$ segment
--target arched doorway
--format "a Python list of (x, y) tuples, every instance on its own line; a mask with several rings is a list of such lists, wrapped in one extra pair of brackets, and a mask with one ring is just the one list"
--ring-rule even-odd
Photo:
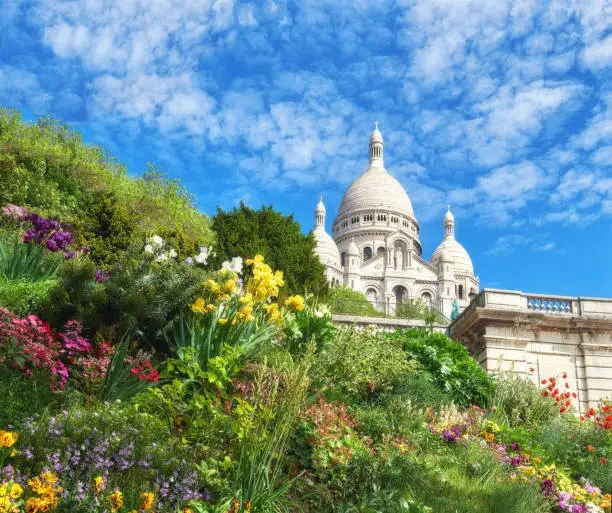
[(367, 300), (377, 309), (378, 309), (378, 292), (375, 288), (371, 287), (369, 287), (366, 291), (365, 295)]
[(433, 303), (433, 298), (430, 292), (423, 292), (421, 295), (421, 299), (426, 307), (429, 309), (432, 307)]

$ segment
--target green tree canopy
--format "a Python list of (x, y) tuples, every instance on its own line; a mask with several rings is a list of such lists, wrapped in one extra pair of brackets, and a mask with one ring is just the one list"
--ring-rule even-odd
[(287, 293), (302, 293), (306, 290), (318, 294), (324, 293), (326, 289), (326, 281), (323, 266), (314, 252), (315, 242), (312, 234), (306, 235), (301, 233), (299, 224), (292, 216), (285, 216), (271, 207), (262, 207), (258, 210), (254, 210), (241, 203), (239, 207), (229, 211), (218, 209), (217, 214), (212, 219), (212, 228), (216, 237), (216, 256), (213, 262), (218, 266), (223, 261), (236, 256), (251, 257), (257, 254), (262, 254), (269, 265), (284, 272)]

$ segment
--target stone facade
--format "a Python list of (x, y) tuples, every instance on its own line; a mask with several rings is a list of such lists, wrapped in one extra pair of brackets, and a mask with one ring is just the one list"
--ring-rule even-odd
[(325, 227), (326, 210), (322, 198), (315, 210), (315, 227), (313, 234), (317, 244), (316, 252), (326, 269), (327, 279), (332, 286), (343, 285), (363, 293), (379, 311), (394, 315), (401, 303), (416, 299), (450, 317), (455, 302), (461, 311), (480, 288), (468, 253), (455, 238), (455, 220), (449, 208), (443, 220), (444, 237), (429, 261), (424, 258), (419, 226), (409, 196), (403, 187), (384, 167), (383, 138), (377, 126), (370, 139), (368, 168), (353, 182), (344, 195), (336, 217), (332, 224), (332, 236), (327, 233)]
[(496, 371), (501, 361), (503, 369), (511, 369), (523, 376), (529, 376), (536, 382), (565, 372), (572, 391), (577, 391), (578, 397), (574, 405), (582, 412), (603, 398), (612, 398), (612, 299), (606, 299), (526, 294), (518, 291), (483, 289), (458, 318), (449, 325), (448, 332), (451, 337), (462, 342), (481, 365), (488, 371)]

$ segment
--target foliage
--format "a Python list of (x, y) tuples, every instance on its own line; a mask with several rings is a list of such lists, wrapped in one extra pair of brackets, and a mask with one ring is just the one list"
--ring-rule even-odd
[(162, 352), (167, 352), (163, 332), (170, 322), (186, 311), (201, 289), (200, 284), (207, 274), (201, 268), (184, 265), (174, 262), (158, 263), (149, 255), (143, 255), (140, 247), (140, 254), (136, 253), (137, 258), (110, 272), (102, 282), (96, 278), (96, 268), (93, 263), (86, 261), (67, 262), (60, 274), (58, 285), (50, 292), (49, 297), (40, 307), (41, 314), (55, 327), (60, 326), (69, 319), (80, 319), (90, 335), (112, 328), (120, 332), (130, 329), (139, 331), (142, 338)]
[(391, 390), (402, 376), (414, 369), (414, 365), (408, 363), (400, 341), (388, 340), (384, 337), (369, 331), (360, 332), (353, 328), (344, 328), (339, 330), (337, 335), (331, 343), (322, 350), (313, 370), (318, 379), (325, 383), (331, 383), (334, 389), (342, 392), (351, 398), (366, 400)]
[(46, 302), (52, 289), (56, 286), (57, 282), (53, 279), (35, 281), (21, 280), (6, 280), (0, 279), (0, 304), (16, 314), (23, 316), (30, 312), (35, 312), (39, 310), (40, 306)]
[(128, 400), (144, 392), (159, 380), (159, 374), (152, 366), (148, 358), (135, 359), (130, 357), (128, 352), (131, 340), (131, 331), (126, 331), (116, 345), (106, 368), (103, 380), (101, 384), (99, 396), (102, 401)]
[(384, 313), (378, 311), (367, 299), (363, 293), (354, 290), (349, 287), (334, 287), (329, 290), (326, 300), (332, 313), (336, 313), (366, 316), (384, 316)]
[(63, 220), (73, 226), (75, 239), (83, 246), (91, 246), (91, 257), (96, 264), (108, 266), (116, 261), (117, 254), (124, 250), (128, 240), (142, 242), (149, 233), (157, 233), (170, 241), (177, 249), (181, 259), (198, 247), (211, 243), (213, 238), (207, 217), (195, 208), (193, 197), (175, 180), (167, 179), (155, 166), (149, 165), (141, 177), (128, 177), (127, 170), (102, 148), (85, 145), (77, 132), (50, 118), (42, 118), (36, 124), (25, 123), (15, 111), (0, 108), (0, 204), (11, 203), (38, 211), (45, 216)]
[(495, 387), (491, 399), (491, 405), (494, 409), (494, 416), (497, 421), (509, 426), (520, 426), (531, 427), (536, 426), (547, 420), (553, 420), (561, 414), (554, 400), (541, 394), (539, 390), (525, 379), (511, 372), (499, 372), (496, 377)]
[(318, 294), (324, 293), (327, 286), (323, 267), (314, 253), (315, 243), (312, 234), (306, 236), (301, 233), (299, 224), (291, 216), (287, 217), (269, 207), (254, 210), (241, 203), (240, 207), (228, 212), (218, 208), (217, 214), (212, 219), (212, 225), (216, 238), (216, 255), (212, 262), (219, 266), (223, 260), (229, 260), (233, 257), (258, 254), (263, 255), (273, 268), (281, 270), (286, 278), (286, 290), (290, 293), (300, 293), (305, 290)]
[(286, 346), (291, 354), (295, 356), (302, 355), (310, 344), (314, 342), (317, 348), (320, 349), (328, 344), (335, 334), (336, 330), (332, 322), (331, 314), (325, 304), (319, 304), (311, 294), (307, 295), (305, 304), (303, 308), (296, 309), (285, 318), (285, 328), (284, 330)]
[(475, 404), (486, 405), (490, 399), (492, 388), (492, 380), (487, 374), (471, 357), (466, 349), (460, 344), (439, 333), (431, 333), (425, 330), (410, 329), (403, 331), (398, 329), (395, 333), (386, 335), (387, 339), (401, 343), (409, 358), (416, 360), (428, 371), (441, 389), (450, 394), (454, 402), (463, 405)]
[(9, 240), (0, 237), (0, 280), (3, 282), (20, 280), (34, 282), (46, 280), (54, 276), (61, 262), (61, 258), (56, 255), (50, 254), (42, 246), (29, 243), (25, 243), (16, 238)]

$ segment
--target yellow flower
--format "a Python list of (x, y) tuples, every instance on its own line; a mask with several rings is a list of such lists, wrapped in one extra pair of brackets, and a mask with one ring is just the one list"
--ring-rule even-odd
[(294, 295), (296, 296), (291, 296), (287, 299), (285, 303), (287, 307), (291, 309), (296, 311), (300, 311), (304, 309), (305, 305), (304, 299), (303, 297), (299, 295)]
[(22, 496), (23, 492), (23, 489), (20, 484), (16, 483), (12, 483), (10, 486), (9, 494), (12, 499), (18, 499)]
[(145, 492), (141, 494), (142, 501), (140, 505), (140, 509), (144, 511), (148, 511), (153, 505), (155, 497), (153, 492)]
[(207, 279), (203, 284), (203, 290), (204, 292), (209, 291), (213, 294), (217, 294), (220, 292), (221, 288), (219, 284), (213, 280), (211, 279)]
[(118, 511), (123, 505), (123, 495), (121, 491), (117, 490), (115, 490), (110, 496), (110, 501), (112, 505), (114, 511)]
[(0, 447), (9, 447), (13, 446), (16, 442), (19, 436), (17, 433), (0, 430)]
[(247, 259), (246, 262), (247, 265), (259, 264), (263, 263), (264, 259), (264, 258), (262, 255), (258, 254), (252, 259)]
[(194, 313), (201, 313), (201, 314), (205, 313), (205, 311), (206, 303), (202, 297), (196, 299), (196, 301), (192, 304), (191, 308)]
[(237, 291), (238, 289), (236, 280), (232, 279), (227, 279), (224, 284), (224, 288), (228, 293), (232, 293)]
[(210, 312), (210, 311), (214, 311), (216, 307), (215, 305), (211, 303), (211, 304), (206, 305), (206, 310)]
[(102, 476), (98, 476), (94, 478), (94, 489), (95, 493), (100, 493), (103, 489), (104, 491), (104, 480)]
[(222, 325), (226, 325), (228, 321), (228, 319), (224, 318), (219, 318), (218, 321), (219, 324)]
[(11, 458), (16, 456), (18, 453), (19, 452), (15, 449), (14, 448), (10, 454), (10, 456)]

